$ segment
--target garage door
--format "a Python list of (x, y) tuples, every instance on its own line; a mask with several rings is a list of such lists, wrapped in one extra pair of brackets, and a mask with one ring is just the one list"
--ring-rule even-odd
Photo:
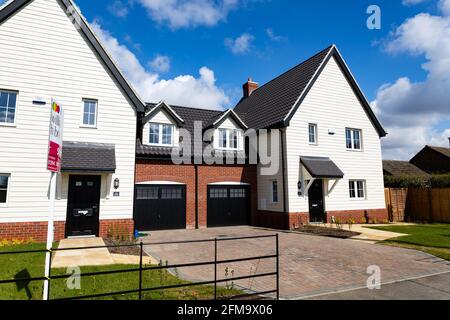
[(134, 212), (135, 228), (141, 231), (176, 229), (186, 229), (186, 190), (185, 186), (173, 185), (137, 185), (135, 195), (136, 195)]
[(207, 223), (208, 227), (234, 226), (239, 225), (246, 225), (250, 224), (250, 213), (249, 215), (250, 201), (249, 188), (246, 186), (208, 186), (208, 202)]

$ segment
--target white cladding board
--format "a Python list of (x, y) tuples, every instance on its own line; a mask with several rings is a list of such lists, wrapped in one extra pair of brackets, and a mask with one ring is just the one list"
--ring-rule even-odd
[[(50, 174), (46, 169), (46, 160), (49, 118), (50, 99), (54, 98), (61, 104), (65, 111), (64, 134), (64, 141), (94, 142), (115, 144), (117, 172), (108, 180), (105, 174), (102, 178), (102, 193), (100, 207), (100, 219), (113, 219), (132, 218), (134, 181), (136, 122), (136, 114), (131, 104), (112, 77), (91, 49), (87, 42), (71, 22), (56, 0), (35, 0), (0, 25), (0, 89), (19, 91), (17, 107), (16, 123), (14, 127), (0, 126), (0, 172), (11, 173), (9, 200), (6, 207), (0, 207), (0, 222), (29, 221), (46, 221), (48, 209), (48, 190)], [(96, 99), (98, 103), (98, 120), (96, 129), (80, 127), (82, 116), (82, 98)], [(64, 174), (58, 188), (61, 199), (56, 202), (56, 220), (65, 220), (66, 214), (68, 174)], [(111, 188), (106, 185), (116, 178), (120, 179), (119, 197), (113, 197)], [(43, 97), (47, 102), (46, 106), (31, 104), (34, 97)], [(110, 197), (105, 193), (110, 189)]]
[[(307, 156), (330, 157), (344, 173), (344, 179), (339, 181), (332, 193), (325, 197), (325, 210), (330, 211), (385, 208), (384, 190), (380, 138), (375, 128), (334, 58), (332, 58), (325, 67), (321, 74), (293, 117), (287, 131), (287, 168), (288, 176), (289, 212), (308, 212), (308, 198), (299, 196), (297, 191), (297, 185), (300, 178), (300, 156)], [(347, 127), (362, 130), (363, 151), (347, 151), (346, 146), (345, 131)], [(359, 179), (366, 180), (367, 198), (360, 200), (350, 199), (348, 181), (352, 179)], [(317, 124), (318, 136), (318, 146), (308, 144), (308, 123)], [(330, 130), (335, 131), (334, 135), (329, 134)]]

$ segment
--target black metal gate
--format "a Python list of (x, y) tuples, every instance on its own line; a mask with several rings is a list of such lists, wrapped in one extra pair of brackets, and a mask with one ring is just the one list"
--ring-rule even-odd
[(135, 228), (141, 231), (161, 230), (182, 229), (186, 229), (186, 187), (183, 185), (137, 185), (135, 193), (134, 217), (135, 223)]
[(230, 185), (231, 186), (222, 185), (208, 186), (207, 219), (207, 223), (208, 227), (218, 227), (229, 226), (246, 225), (250, 224), (250, 190), (248, 186)]

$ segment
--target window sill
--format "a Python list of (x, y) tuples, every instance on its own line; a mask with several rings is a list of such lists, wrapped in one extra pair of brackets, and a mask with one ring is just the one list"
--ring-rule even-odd
[(346, 151), (353, 152), (363, 152), (363, 149), (351, 149), (347, 148)]
[(146, 146), (153, 147), (161, 147), (168, 148), (172, 148), (176, 147), (174, 145), (170, 145), (156, 144), (151, 144), (147, 143), (149, 144), (145, 144)]
[(0, 127), (17, 127), (15, 123), (0, 123)]
[(0, 208), (8, 208), (8, 204), (6, 203), (0, 203)]
[(97, 129), (97, 126), (93, 126), (83, 125), (78, 126), (81, 128), (88, 129)]

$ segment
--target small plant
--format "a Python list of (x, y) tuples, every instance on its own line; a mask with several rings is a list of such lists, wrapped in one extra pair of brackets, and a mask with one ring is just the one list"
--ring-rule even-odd
[(348, 222), (349, 230), (353, 229), (352, 228), (353, 224), (357, 223), (356, 222), (354, 218), (350, 216), (349, 220), (348, 218)]
[(335, 219), (336, 228), (339, 230), (342, 230), (342, 223), (340, 219)]
[[(225, 279), (228, 279), (229, 275), (231, 274), (231, 278), (234, 278), (234, 273), (235, 273), (234, 269), (232, 269), (228, 267), (226, 267), (225, 270)], [(227, 290), (232, 290), (234, 287), (234, 283), (232, 280), (231, 285), (229, 284), (228, 280), (226, 282), (226, 286)]]

